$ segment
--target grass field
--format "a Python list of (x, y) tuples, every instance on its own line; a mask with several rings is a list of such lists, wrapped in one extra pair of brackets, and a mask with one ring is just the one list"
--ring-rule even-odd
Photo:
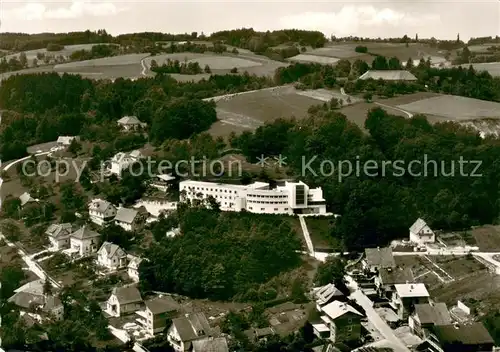
[(304, 218), (315, 250), (320, 251), (323, 249), (334, 250), (341, 250), (341, 244), (335, 239), (331, 237), (330, 232), (332, 224), (334, 217), (314, 217), (310, 216)]
[(331, 65), (336, 64), (339, 60), (338, 58), (323, 56), (308, 54), (301, 54), (297, 55), (287, 59), (287, 60), (291, 62), (308, 63), (316, 63), (326, 65)]
[[(40, 49), (25, 51), (24, 52), (26, 55), (29, 65), (32, 66), (34, 57), (35, 59), (38, 53), (41, 53), (53, 56), (58, 56), (69, 57), (73, 52), (81, 50), (90, 50), (95, 45), (102, 44), (106, 43), (97, 43), (95, 44), (89, 44), (69, 45), (65, 46), (63, 50), (59, 51), (48, 52), (46, 49)], [(6, 56), (7, 61), (8, 60), (13, 57), (19, 58), (20, 53), (11, 54)], [(38, 63), (43, 65), (43, 61)]]
[(397, 107), (413, 113), (427, 114), (441, 116), (445, 117), (451, 120), (464, 120), (478, 118), (483, 118), (487, 117), (492, 118), (500, 118), (500, 103), (484, 101), (470, 98), (447, 95), (435, 97), (421, 100), (407, 104), (400, 105)]
[(500, 46), (500, 43), (485, 43), (487, 44), (483, 44), (468, 46), (468, 49), (472, 52), (487, 52), (487, 49), (491, 47), (498, 46), (496, 47)]
[(478, 227), (471, 230), (467, 231), (468, 234), (472, 235), (475, 240), (476, 244), (481, 252), (500, 252), (500, 226), (488, 225)]
[(265, 89), (235, 96), (231, 98), (222, 99), (217, 102), (217, 114), (219, 121), (212, 126), (209, 132), (216, 136), (223, 136), (233, 131), (237, 133), (246, 130), (252, 130), (262, 125), (266, 122), (275, 120), (279, 118), (302, 118), (307, 116), (307, 111), (310, 106), (321, 103), (321, 101), (307, 96), (299, 95), (293, 87), (286, 86), (270, 89)]
[[(500, 76), (500, 62), (493, 62), (491, 63), (480, 63), (472, 64), (473, 68), (477, 71), (486, 71), (491, 75), (495, 77), (496, 77)], [(466, 68), (467, 68), (471, 65), (468, 64), (466, 65), (461, 65)]]

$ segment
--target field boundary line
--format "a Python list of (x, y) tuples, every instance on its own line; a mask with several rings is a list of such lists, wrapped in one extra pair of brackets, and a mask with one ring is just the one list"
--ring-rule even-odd
[(450, 275), (443, 269), (435, 263), (426, 255), (424, 255), (424, 259), (425, 257), (431, 264), (437, 268), (449, 278), (449, 280), (454, 281), (454, 278)]
[(415, 279), (415, 280), (419, 278), (429, 274), (430, 272), (431, 274), (431, 270), (427, 270), (427, 271), (413, 278)]

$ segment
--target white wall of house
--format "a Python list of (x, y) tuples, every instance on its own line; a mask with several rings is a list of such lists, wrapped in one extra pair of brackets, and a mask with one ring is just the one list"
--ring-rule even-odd
[(78, 250), (78, 255), (83, 256), (89, 255), (98, 251), (98, 247), (99, 243), (98, 238), (87, 239), (81, 240), (74, 237), (70, 238), (70, 248)]
[(115, 224), (123, 228), (124, 230), (129, 231), (133, 231), (135, 228), (134, 223), (128, 223), (120, 221), (115, 220)]
[(107, 302), (107, 306), (106, 311), (110, 314), (114, 316), (120, 316), (121, 312), (120, 309), (120, 305), (116, 296), (115, 295), (111, 295)]
[(107, 219), (112, 218), (117, 215), (116, 214), (116, 208), (112, 206), (111, 206), (104, 212), (102, 212), (90, 209), (89, 212), (90, 220), (96, 224), (102, 226), (106, 223)]
[(433, 231), (427, 226), (425, 226), (419, 233), (415, 233), (412, 231), (410, 231), (410, 242), (416, 243), (419, 244), (434, 243), (435, 241), (435, 235)]
[(63, 239), (57, 239), (51, 236), (48, 236), (49, 241), (51, 245), (51, 247), (53, 247), (57, 250), (66, 249), (64, 248), (69, 248), (70, 244), (70, 241), (68, 237), (67, 237)]
[(176, 329), (174, 325), (172, 324), (168, 331), (167, 335), (167, 339), (176, 352), (184, 352), (185, 350), (184, 344), (181, 340), (180, 336)]
[(106, 251), (101, 251), (98, 256), (97, 261), (98, 264), (105, 267), (109, 269), (118, 269), (122, 268), (126, 266), (126, 256), (121, 257), (117, 255), (115, 255), (111, 257), (109, 257)]
[(138, 268), (129, 266), (127, 272), (128, 275), (133, 281), (138, 282), (139, 280), (139, 273)]

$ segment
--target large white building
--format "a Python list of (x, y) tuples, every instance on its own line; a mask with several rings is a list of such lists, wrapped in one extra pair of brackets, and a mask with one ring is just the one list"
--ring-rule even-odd
[(110, 161), (109, 172), (116, 175), (116, 176), (120, 177), (123, 171), (131, 167), (135, 163), (139, 161), (145, 157), (142, 154), (139, 150), (135, 150), (129, 153), (120, 152), (115, 155)]
[(274, 189), (270, 189), (269, 183), (258, 182), (248, 185), (234, 185), (187, 180), (179, 183), (181, 195), (181, 201), (203, 199), (212, 196), (220, 205), (221, 210), (226, 211), (238, 211), (245, 210), (252, 213), (273, 214), (326, 214), (326, 206), (321, 187), (312, 189), (302, 182), (285, 182), (285, 186), (279, 186)]

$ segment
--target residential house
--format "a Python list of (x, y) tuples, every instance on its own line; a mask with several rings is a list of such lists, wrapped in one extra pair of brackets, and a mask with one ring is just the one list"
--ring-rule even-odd
[(192, 352), (229, 352), (229, 349), (227, 341), (225, 337), (219, 337), (217, 338), (209, 338), (198, 340), (192, 342)]
[(414, 313), (409, 318), (408, 322), (411, 332), (423, 339), (427, 337), (429, 333), (433, 331), (434, 326), (448, 325), (452, 324), (452, 319), (449, 311), (445, 303), (428, 303), (426, 304), (416, 304), (414, 307)]
[(26, 314), (36, 321), (41, 322), (48, 319), (59, 320), (63, 319), (64, 308), (58, 296), (44, 294), (44, 280), (40, 279), (28, 283), (15, 290), (13, 295), (7, 300), (19, 308), (22, 315)]
[(456, 324), (452, 325), (436, 326), (434, 328), (434, 335), (441, 348), (441, 352), (478, 352), (493, 351), (495, 344), (493, 339), (483, 324), (479, 322), (475, 322), (465, 325), (460, 325)]
[(57, 140), (57, 146), (60, 147), (68, 147), (73, 141), (74, 140), (78, 138), (74, 136), (59, 136)]
[(318, 311), (321, 311), (321, 308), (331, 302), (337, 300), (341, 301), (345, 299), (345, 295), (340, 291), (336, 288), (334, 284), (331, 283), (321, 287), (314, 288), (312, 293), (313, 297), (316, 302), (316, 307)]
[(127, 256), (125, 251), (117, 245), (109, 242), (104, 242), (98, 251), (97, 264), (110, 270), (115, 270), (127, 267)]
[(435, 234), (431, 228), (427, 224), (422, 218), (418, 218), (412, 226), (410, 227), (409, 232), (410, 233), (409, 238), (410, 242), (420, 245), (424, 245), (428, 243), (435, 243)]
[(139, 266), (143, 259), (129, 255), (128, 258), (128, 262), (127, 271), (129, 278), (136, 282), (140, 281), (139, 280)]
[(36, 203), (38, 200), (32, 197), (31, 196), (27, 191), (20, 196), (19, 195), (19, 199), (21, 203), (21, 207), (25, 207), (27, 205), (31, 203)]
[(398, 284), (394, 285), (395, 291), (390, 302), (390, 304), (396, 311), (400, 319), (407, 319), (409, 315), (414, 311), (414, 306), (417, 304), (422, 304), (429, 303), (429, 294), (424, 283), (408, 283), (406, 284)]
[(180, 306), (171, 296), (162, 296), (146, 301), (145, 302), (145, 310), (135, 312), (141, 318), (136, 319), (147, 331), (150, 335), (154, 335), (158, 333), (164, 332), (166, 328), (168, 328), (167, 322), (175, 316), (180, 311)]
[(88, 226), (84, 225), (78, 230), (74, 232), (70, 235), (70, 252), (78, 254), (80, 256), (86, 256), (97, 252), (100, 243), (100, 239), (101, 235), (96, 232), (91, 230)]
[(176, 318), (172, 320), (172, 324), (168, 330), (167, 335), (167, 339), (176, 352), (190, 351), (192, 348), (192, 344), (194, 341), (201, 340), (211, 337), (213, 333), (206, 316), (202, 313), (191, 313), (193, 314), (188, 314), (184, 317)]
[(115, 224), (121, 227), (127, 231), (132, 231), (136, 230), (139, 222), (139, 212), (134, 209), (119, 207), (117, 210), (116, 215), (114, 219)]
[(330, 329), (326, 324), (322, 323), (317, 323), (319, 324), (312, 324), (313, 328), (313, 331), (316, 336), (321, 339), (328, 339), (330, 336)]
[(57, 250), (59, 250), (70, 247), (70, 236), (73, 231), (73, 226), (69, 223), (64, 223), (60, 224), (53, 224), (49, 226), (45, 233), (47, 235), (50, 242), (51, 246)]
[(115, 155), (110, 161), (109, 172), (117, 176), (117, 177), (121, 177), (123, 171), (130, 168), (134, 164), (144, 158), (143, 154), (139, 150), (135, 150), (129, 153), (120, 152)]
[(375, 279), (375, 284), (380, 295), (389, 299), (391, 299), (392, 295), (395, 291), (394, 285), (398, 284), (413, 283), (414, 279), (413, 273), (409, 267), (398, 267), (396, 268), (386, 268), (380, 269), (378, 275)]
[(89, 212), (90, 220), (96, 224), (102, 226), (106, 225), (110, 221), (115, 217), (117, 212), (116, 207), (107, 201), (100, 199), (95, 199), (90, 202), (89, 207)]
[(121, 287), (114, 287), (112, 293), (107, 301), (106, 312), (112, 316), (118, 317), (124, 315), (133, 313), (143, 307), (143, 301), (140, 293), (136, 286), (125, 286)]
[(321, 308), (324, 315), (321, 318), (324, 323), (330, 330), (330, 340), (333, 342), (343, 342), (357, 340), (361, 337), (361, 319), (363, 315), (353, 307), (346, 303), (338, 301), (335, 301)]
[(152, 181), (151, 180), (150, 186), (154, 187), (164, 192), (168, 192), (166, 191), (173, 185), (173, 181), (176, 179), (175, 176), (163, 174), (159, 174), (161, 175), (156, 175), (156, 179)]
[(117, 121), (118, 126), (123, 130), (128, 131), (138, 130), (138, 129), (146, 127), (147, 125), (146, 123), (142, 123), (136, 116), (125, 116), (123, 117)]
[(365, 257), (362, 262), (364, 269), (373, 273), (377, 273), (381, 269), (396, 268), (396, 264), (393, 255), (392, 248), (388, 247), (384, 248), (376, 247), (378, 248), (365, 248)]

